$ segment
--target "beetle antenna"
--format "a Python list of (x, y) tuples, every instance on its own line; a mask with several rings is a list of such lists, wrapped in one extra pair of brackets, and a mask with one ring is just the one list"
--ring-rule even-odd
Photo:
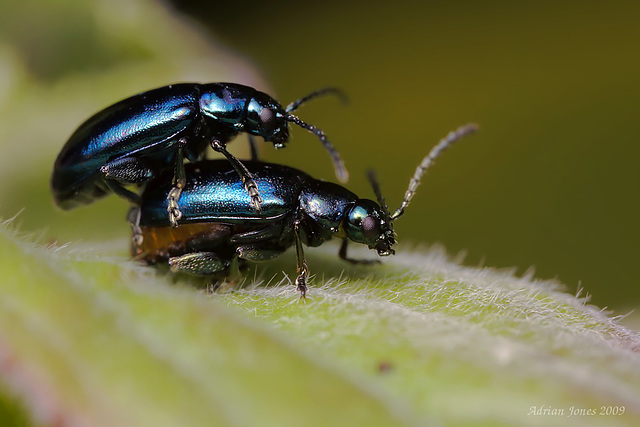
[(389, 210), (384, 197), (382, 194), (380, 186), (375, 171), (372, 169), (367, 169), (367, 177), (372, 186), (374, 192), (377, 198), (378, 202), (382, 209), (384, 213), (385, 217), (385, 221), (392, 227), (392, 223)]
[(326, 87), (313, 92), (303, 97), (288, 104), (285, 110), (288, 114), (296, 110), (303, 104), (314, 98), (328, 94), (334, 94), (340, 98), (342, 102), (346, 104), (348, 102), (348, 98), (344, 92), (340, 89), (333, 87)]
[(328, 139), (322, 130), (310, 124), (306, 123), (296, 116), (288, 113), (285, 117), (286, 121), (294, 123), (303, 128), (316, 135), (320, 140), (332, 159), (336, 175), (341, 182), (345, 182), (348, 181), (349, 174), (340, 155)]
[(401, 216), (413, 197), (426, 170), (433, 165), (435, 159), (445, 150), (456, 141), (469, 134), (476, 132), (479, 127), (475, 124), (471, 123), (462, 126), (451, 132), (436, 145), (422, 161), (416, 169), (414, 175), (411, 179), (403, 201), (401, 205), (391, 216), (391, 220), (394, 220)]

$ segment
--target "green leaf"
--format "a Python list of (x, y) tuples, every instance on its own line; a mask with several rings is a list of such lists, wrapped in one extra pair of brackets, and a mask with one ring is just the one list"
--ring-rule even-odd
[[(95, 425), (321, 425), (340, 423), (345, 419), (366, 421), (367, 425), (405, 424), (401, 414), (395, 412), (391, 401), (344, 375), (336, 368), (304, 351), (260, 322), (254, 322), (224, 307), (223, 301), (188, 287), (173, 286), (128, 262), (87, 250), (43, 249), (18, 240), (4, 227), (0, 239), (3, 273), (0, 333), (4, 349), (4, 358), (11, 361), (9, 371), (3, 372), (18, 389), (34, 413), (49, 425), (58, 420)], [(294, 292), (288, 292), (285, 302), (298, 301)], [(318, 410), (341, 407), (340, 411)]]
[[(566, 425), (627, 425), (640, 420), (640, 364), (638, 336), (579, 299), (557, 291), (554, 284), (513, 277), (512, 273), (462, 267), (447, 260), (441, 251), (403, 253), (380, 266), (352, 268), (340, 274), (344, 267), (329, 251), (308, 251), (311, 270), (327, 278), (314, 277), (307, 301), (301, 299), (279, 270), (295, 264), (292, 255), (257, 270), (258, 280), (249, 280), (239, 291), (211, 295), (194, 281), (178, 280), (173, 284), (164, 276), (105, 249), (72, 245), (62, 248), (43, 248), (17, 237), (5, 224), (0, 230), (0, 265), (5, 279), (0, 286), (1, 375), (39, 423), (78, 422), (89, 425), (417, 425), (429, 420), (455, 425), (498, 425), (562, 423)], [(624, 415), (567, 416), (572, 408), (599, 410), (617, 407)], [(527, 415), (536, 409), (563, 410), (565, 416)]]

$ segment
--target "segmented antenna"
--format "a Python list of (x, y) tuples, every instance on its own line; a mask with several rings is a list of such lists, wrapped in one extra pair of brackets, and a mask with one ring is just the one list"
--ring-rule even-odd
[(313, 92), (303, 97), (288, 104), (285, 110), (288, 114), (296, 110), (303, 104), (314, 98), (328, 94), (334, 94), (340, 98), (343, 103), (347, 103), (348, 99), (345, 93), (341, 90), (337, 88), (333, 87), (326, 87)]
[(382, 194), (380, 186), (375, 172), (372, 168), (367, 171), (367, 177), (372, 186), (372, 187), (377, 198), (378, 202), (384, 213), (385, 217), (385, 222), (391, 226), (392, 224), (389, 210), (383, 195)]
[(452, 131), (436, 145), (422, 161), (420, 165), (416, 169), (414, 175), (411, 179), (403, 201), (401, 205), (391, 216), (391, 220), (394, 220), (401, 216), (413, 197), (420, 183), (422, 177), (428, 168), (432, 166), (435, 159), (452, 144), (461, 138), (478, 130), (478, 125), (471, 123), (460, 127), (453, 131)]
[(291, 122), (309, 131), (317, 136), (320, 140), (325, 148), (329, 153), (332, 159), (337, 178), (343, 183), (348, 181), (348, 172), (340, 155), (330, 142), (322, 130), (310, 124), (306, 123), (296, 116), (288, 113), (285, 117), (285, 121)]

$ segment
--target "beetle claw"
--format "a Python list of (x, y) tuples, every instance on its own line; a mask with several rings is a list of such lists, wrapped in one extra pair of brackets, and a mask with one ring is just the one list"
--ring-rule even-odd
[(302, 299), (306, 299), (307, 284), (306, 277), (307, 279), (306, 271), (304, 271), (296, 278), (295, 282), (297, 290), (298, 291), (300, 292), (301, 296)]
[(245, 183), (245, 187), (251, 198), (250, 204), (255, 208), (257, 212), (261, 212), (261, 207), (263, 200), (260, 195), (257, 189), (257, 186), (253, 180), (246, 180)]
[(144, 239), (143, 238), (142, 232), (139, 226), (132, 224), (131, 223), (132, 235), (132, 242), (135, 246), (136, 247), (140, 247), (142, 244)]
[(258, 195), (253, 195), (251, 198), (251, 205), (255, 208), (257, 212), (261, 212), (261, 206), (263, 201), (261, 197)]
[(173, 187), (169, 193), (167, 197), (167, 209), (170, 223), (173, 228), (178, 228), (178, 222), (182, 217), (182, 213), (180, 210), (177, 202), (181, 196), (182, 190), (180, 187)]
[(179, 226), (178, 221), (182, 218), (182, 214), (180, 210), (176, 208), (168, 208), (169, 213), (169, 217), (170, 223), (172, 228), (176, 228)]

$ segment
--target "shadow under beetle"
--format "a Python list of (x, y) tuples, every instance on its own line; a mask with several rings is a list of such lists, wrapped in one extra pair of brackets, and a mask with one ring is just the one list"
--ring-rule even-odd
[[(123, 187), (128, 184), (142, 184), (170, 165), (175, 165), (174, 174), (169, 180), (173, 185), (167, 195), (169, 222), (175, 228), (182, 215), (178, 203), (185, 182), (184, 157), (193, 162), (202, 158), (208, 145), (225, 156), (238, 174), (255, 210), (261, 211), (262, 199), (251, 173), (243, 164), (226, 150), (226, 144), (241, 132), (262, 137), (278, 148), (283, 148), (289, 139), (288, 123), (293, 123), (315, 134), (332, 157), (337, 177), (343, 182), (347, 180), (348, 174), (338, 153), (321, 130), (291, 114), (304, 103), (318, 96), (328, 93), (344, 94), (335, 88), (326, 88), (312, 93), (290, 104), (284, 108), (270, 96), (251, 87), (230, 83), (211, 83), (207, 84), (183, 83), (158, 88), (127, 98), (95, 114), (78, 127), (66, 143), (56, 159), (51, 181), (55, 203), (64, 210), (90, 203), (111, 191), (127, 199), (135, 204), (139, 204), (139, 196)], [(255, 149), (251, 140), (253, 154)]]
[(263, 261), (275, 258), (294, 244), (296, 248), (298, 274), (295, 283), (304, 298), (306, 292), (308, 271), (302, 245), (315, 247), (334, 237), (342, 238), (339, 258), (354, 263), (371, 263), (376, 261), (353, 260), (347, 256), (348, 240), (364, 244), (382, 256), (394, 255), (392, 247), (396, 242), (392, 223), (402, 215), (413, 197), (423, 175), (440, 153), (458, 139), (476, 130), (476, 125), (469, 124), (451, 132), (434, 147), (417, 168), (406, 192), (402, 204), (393, 214), (389, 213), (373, 171), (367, 174), (379, 202), (361, 198), (340, 185), (315, 179), (300, 171), (289, 167), (261, 162), (245, 162), (261, 191), (263, 206), (260, 212), (251, 209), (249, 196), (228, 163), (220, 160), (203, 161), (186, 165), (187, 181), (179, 201), (182, 210), (183, 224), (178, 228), (172, 228), (167, 211), (167, 195), (171, 192), (170, 173), (158, 176), (147, 186), (141, 196), (141, 204), (130, 211), (130, 219), (133, 232), (132, 255), (151, 264), (168, 263), (172, 271), (203, 275), (228, 274), (233, 260), (237, 258), (240, 267), (248, 261)]

